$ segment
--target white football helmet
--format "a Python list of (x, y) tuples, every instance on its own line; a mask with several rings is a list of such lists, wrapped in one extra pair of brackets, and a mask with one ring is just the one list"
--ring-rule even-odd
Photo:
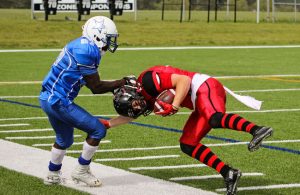
[(96, 16), (91, 18), (82, 26), (83, 32), (82, 31), (83, 36), (94, 42), (98, 47), (100, 51), (104, 50), (104, 51), (108, 50), (113, 53), (117, 48), (118, 47), (117, 40), (118, 34), (116, 26), (114, 22), (110, 19), (106, 17), (102, 16)]

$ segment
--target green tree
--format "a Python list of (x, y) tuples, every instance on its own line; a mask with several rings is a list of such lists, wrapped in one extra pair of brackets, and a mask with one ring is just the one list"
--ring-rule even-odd
[(31, 4), (31, 0), (1, 0), (0, 3), (0, 8), (30, 8)]

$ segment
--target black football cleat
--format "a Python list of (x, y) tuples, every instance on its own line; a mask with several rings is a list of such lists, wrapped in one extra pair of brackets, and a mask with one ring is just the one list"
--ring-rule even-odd
[(273, 134), (273, 129), (270, 127), (265, 127), (263, 126), (259, 128), (254, 132), (253, 138), (250, 142), (248, 146), (248, 150), (251, 152), (256, 151), (260, 146), (263, 140), (269, 137)]
[(241, 171), (239, 170), (233, 169), (231, 168), (224, 179), (225, 181), (226, 189), (227, 187), (226, 195), (235, 195), (237, 191), (237, 184), (239, 180), (242, 175)]

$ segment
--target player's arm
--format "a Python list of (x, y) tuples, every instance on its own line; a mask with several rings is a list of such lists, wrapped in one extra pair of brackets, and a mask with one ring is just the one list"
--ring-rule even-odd
[(185, 75), (172, 74), (171, 77), (172, 86), (175, 88), (175, 96), (172, 105), (177, 108), (181, 107), (180, 106), (180, 105), (185, 98), (189, 91), (191, 82), (191, 78)]
[(126, 80), (124, 78), (119, 80), (111, 81), (106, 81), (100, 80), (100, 77), (97, 71), (96, 73), (88, 75), (85, 75), (84, 78), (87, 87), (91, 90), (93, 94), (100, 94), (108, 92), (112, 92), (113, 90), (122, 86), (125, 84), (126, 84)]
[(102, 124), (104, 124), (104, 125), (107, 129), (112, 127), (116, 127), (123, 124), (126, 124), (134, 120), (133, 118), (123, 116), (119, 116), (115, 118), (109, 120), (99, 119)]
[(119, 116), (110, 120), (109, 121), (110, 127), (114, 127), (124, 124), (126, 124), (134, 120), (133, 118), (123, 116)]

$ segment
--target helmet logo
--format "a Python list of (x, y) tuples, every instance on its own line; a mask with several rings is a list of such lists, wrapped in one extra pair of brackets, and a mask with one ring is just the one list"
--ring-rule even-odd
[(103, 19), (100, 21), (94, 20), (95, 24), (93, 28), (91, 29), (95, 29), (98, 30), (99, 33), (101, 33), (102, 29), (106, 28), (105, 27), (104, 23), (104, 19)]

